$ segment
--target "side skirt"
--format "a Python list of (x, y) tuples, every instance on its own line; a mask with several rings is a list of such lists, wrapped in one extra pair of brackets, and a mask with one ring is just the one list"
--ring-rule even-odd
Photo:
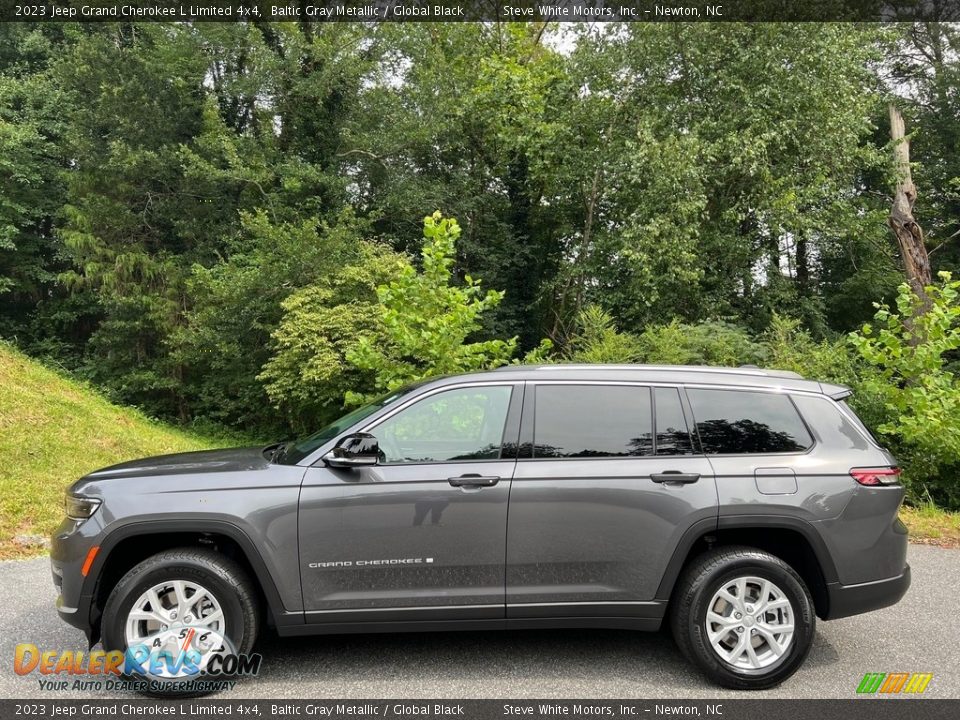
[(332, 634), (472, 631), (518, 629), (617, 629), (643, 631), (658, 631), (666, 610), (666, 602), (524, 604), (501, 606), (387, 608), (306, 612), (304, 624), (279, 625), (276, 629), (280, 637)]
[(548, 629), (613, 629), (654, 632), (660, 629), (662, 619), (649, 619), (630, 617), (581, 617), (572, 617), (501, 619), (493, 620), (403, 621), (382, 622), (370, 621), (359, 623), (313, 623), (291, 626), (282, 626), (277, 628), (278, 635), (282, 637), (347, 634), (365, 634), (413, 632), (485, 631), (514, 629), (525, 630)]

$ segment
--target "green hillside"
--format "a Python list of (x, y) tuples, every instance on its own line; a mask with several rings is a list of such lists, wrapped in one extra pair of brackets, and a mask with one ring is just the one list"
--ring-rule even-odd
[(134, 410), (113, 405), (95, 391), (48, 368), (14, 350), (8, 345), (0, 343), (0, 513), (0, 559), (26, 556), (43, 552), (44, 547), (22, 536), (50, 535), (62, 516), (64, 488), (87, 472), (113, 463), (144, 456), (213, 447), (226, 441), (206, 438), (165, 425)]

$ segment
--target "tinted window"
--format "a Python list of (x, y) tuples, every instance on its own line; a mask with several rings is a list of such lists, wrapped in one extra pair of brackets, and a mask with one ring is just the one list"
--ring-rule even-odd
[(648, 388), (620, 386), (543, 385), (536, 387), (534, 435), (534, 457), (561, 458), (611, 457), (649, 455), (652, 451), (652, 428), (650, 392)]
[(725, 390), (691, 390), (687, 392), (704, 452), (709, 454), (775, 453), (805, 450), (812, 445), (812, 440), (792, 402), (786, 395), (772, 393)]
[(410, 385), (380, 398), (364, 406), (358, 408), (344, 415), (337, 420), (311, 435), (291, 445), (282, 457), (282, 463), (287, 464), (295, 464), (317, 449), (322, 445), (353, 425), (368, 417), (384, 407), (399, 400), (420, 385)]
[(822, 443), (825, 448), (841, 450), (867, 450), (870, 446), (864, 435), (866, 430), (858, 430), (854, 423), (844, 416), (839, 406), (833, 401), (825, 397), (797, 395), (792, 399), (818, 442)]
[(865, 433), (876, 444), (880, 444), (875, 433), (873, 431), (854, 411), (845, 400), (841, 400), (839, 403), (847, 412), (849, 416), (859, 429)]
[(655, 397), (656, 435), (656, 455), (684, 455), (693, 453), (693, 446), (687, 423), (684, 415), (678, 390), (674, 388), (655, 388)]
[(372, 430), (379, 443), (383, 463), (442, 462), (495, 459), (500, 456), (503, 433), (512, 390), (507, 385), (455, 389), (433, 395), (416, 403), (384, 421)]

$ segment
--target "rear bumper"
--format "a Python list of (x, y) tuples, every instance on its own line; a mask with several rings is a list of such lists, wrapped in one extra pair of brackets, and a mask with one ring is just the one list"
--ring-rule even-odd
[(906, 565), (903, 572), (897, 576), (876, 581), (850, 585), (835, 583), (828, 584), (829, 607), (827, 615), (823, 619), (830, 620), (868, 612), (890, 606), (898, 602), (905, 594), (910, 586), (911, 578), (910, 566)]

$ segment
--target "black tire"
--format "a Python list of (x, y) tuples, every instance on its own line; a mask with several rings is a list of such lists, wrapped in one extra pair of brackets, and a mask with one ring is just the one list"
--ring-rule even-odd
[[(226, 636), (236, 653), (249, 653), (254, 645), (259, 627), (259, 604), (256, 591), (244, 569), (235, 561), (215, 551), (197, 547), (187, 547), (163, 551), (146, 559), (128, 571), (111, 591), (103, 612), (102, 631), (104, 649), (126, 652), (125, 623), (133, 604), (149, 588), (164, 581), (185, 580), (196, 582), (214, 594), (222, 609), (226, 625)], [(196, 697), (210, 693), (185, 690), (180, 682), (174, 680), (167, 683), (153, 683), (153, 689), (144, 694), (156, 696)]]
[[(683, 654), (709, 678), (723, 687), (746, 690), (759, 690), (776, 686), (791, 676), (803, 663), (810, 649), (815, 631), (816, 616), (810, 593), (800, 576), (782, 560), (768, 553), (750, 547), (730, 546), (711, 550), (693, 560), (683, 573), (676, 588), (671, 613), (671, 628), (676, 642)], [(771, 581), (781, 590), (792, 606), (794, 630), (793, 638), (786, 652), (769, 667), (748, 670), (735, 667), (722, 659), (710, 644), (707, 634), (706, 620), (708, 607), (715, 593), (726, 583), (740, 576), (753, 576)]]

